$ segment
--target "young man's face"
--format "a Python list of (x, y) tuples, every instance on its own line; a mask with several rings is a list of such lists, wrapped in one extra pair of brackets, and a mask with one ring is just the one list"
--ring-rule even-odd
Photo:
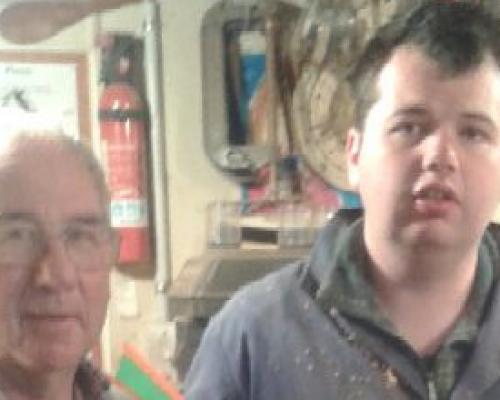
[(368, 113), (362, 138), (358, 132), (351, 131), (348, 140), (349, 171), (351, 182), (359, 191), (365, 207), (366, 223), (365, 234), (372, 237), (384, 238), (403, 245), (445, 246), (460, 249), (478, 242), (500, 199), (500, 71), (489, 57), (475, 69), (453, 77), (443, 75), (438, 66), (416, 47), (401, 47), (395, 51), (380, 73), (377, 82), (378, 98)]
[(59, 144), (38, 139), (33, 142), (21, 143), (6, 155), (0, 156), (0, 285), (0, 368), (5, 377), (5, 371), (22, 371), (37, 374), (54, 371), (74, 370), (84, 354), (98, 339), (105, 315), (109, 294), (108, 281), (109, 267), (112, 262), (112, 250), (101, 246), (97, 252), (96, 239), (106, 221), (106, 212), (94, 180), (79, 158)]

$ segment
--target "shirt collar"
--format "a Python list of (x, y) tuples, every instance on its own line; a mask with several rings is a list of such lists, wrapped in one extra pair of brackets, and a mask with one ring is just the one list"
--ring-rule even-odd
[[(393, 325), (377, 305), (374, 291), (367, 277), (367, 266), (369, 262), (369, 257), (363, 239), (363, 220), (361, 212), (343, 211), (333, 221), (319, 240), (314, 252), (317, 256), (312, 258), (312, 268), (319, 285), (316, 295), (316, 299), (326, 310), (334, 307), (340, 312), (347, 316), (369, 323), (386, 332), (395, 335), (395, 330)], [(486, 232), (479, 248), (478, 263), (474, 282), (465, 312), (459, 320), (448, 337), (447, 342), (452, 341), (471, 342), (476, 336), (487, 301), (497, 274), (497, 269), (495, 265), (495, 256), (491, 250), (495, 248), (496, 244), (490, 234)]]

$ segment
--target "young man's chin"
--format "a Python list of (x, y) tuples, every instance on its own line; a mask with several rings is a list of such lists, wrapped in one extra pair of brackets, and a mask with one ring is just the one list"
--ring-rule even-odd
[(455, 247), (462, 244), (463, 240), (462, 236), (463, 228), (460, 228), (446, 219), (441, 219), (437, 218), (413, 221), (409, 226), (405, 227), (401, 235), (403, 242), (413, 247), (424, 248)]

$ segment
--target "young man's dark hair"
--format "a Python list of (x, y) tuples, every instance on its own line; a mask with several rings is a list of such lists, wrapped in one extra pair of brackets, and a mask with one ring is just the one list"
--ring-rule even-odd
[(380, 29), (369, 41), (364, 51), (355, 64), (348, 78), (351, 84), (353, 96), (356, 104), (355, 119), (355, 126), (362, 131), (364, 120), (368, 111), (377, 97), (374, 86), (375, 77), (396, 48), (404, 45), (416, 46), (432, 59), (438, 63), (444, 74), (452, 76), (462, 73), (480, 64), (486, 55), (490, 55), (494, 57), (496, 63), (500, 66), (500, 20), (484, 8), (468, 2), (458, 2), (438, 0), (425, 0), (421, 6), (413, 13), (414, 8), (408, 12), (401, 13)]

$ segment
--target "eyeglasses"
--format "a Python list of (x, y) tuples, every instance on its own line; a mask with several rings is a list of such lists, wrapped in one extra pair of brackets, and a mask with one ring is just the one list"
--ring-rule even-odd
[(50, 237), (61, 241), (69, 259), (79, 270), (96, 270), (111, 265), (117, 247), (117, 237), (112, 229), (106, 224), (98, 222), (77, 222), (68, 224), (57, 234), (49, 236), (36, 222), (29, 220), (17, 220), (0, 220), (0, 263), (24, 266), (30, 265), (42, 256), (47, 251)]

